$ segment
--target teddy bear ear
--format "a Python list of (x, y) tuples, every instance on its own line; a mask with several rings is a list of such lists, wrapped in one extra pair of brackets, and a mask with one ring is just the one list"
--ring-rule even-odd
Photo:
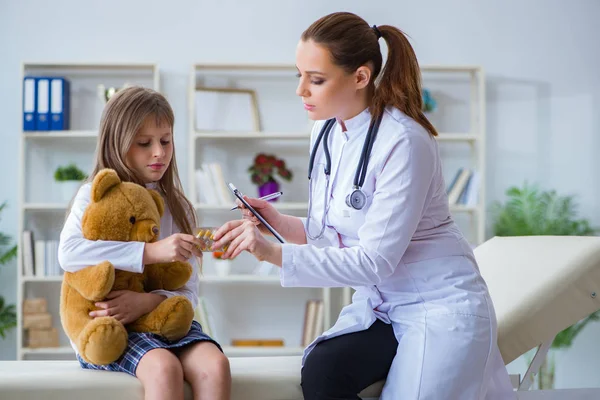
[(164, 213), (164, 201), (161, 196), (157, 191), (151, 189), (147, 189), (151, 195), (154, 201), (155, 202), (159, 212), (159, 215), (162, 217)]
[(92, 201), (96, 202), (100, 201), (109, 190), (115, 186), (121, 183), (121, 181), (117, 173), (112, 169), (103, 169), (95, 176), (92, 185)]

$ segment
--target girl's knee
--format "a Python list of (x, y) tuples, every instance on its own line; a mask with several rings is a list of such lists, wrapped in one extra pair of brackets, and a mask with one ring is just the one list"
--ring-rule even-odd
[(183, 370), (181, 364), (177, 358), (173, 356), (174, 357), (166, 357), (160, 360), (155, 367), (156, 369), (155, 374), (158, 377), (162, 377), (165, 379), (176, 381), (183, 381)]
[(164, 349), (157, 349), (149, 352), (144, 356), (137, 367), (136, 374), (141, 381), (159, 384), (172, 385), (183, 383), (183, 369), (180, 360), (173, 354), (169, 351)]
[(200, 372), (202, 379), (211, 379), (218, 380), (229, 379), (230, 375), (230, 365), (229, 360), (223, 353), (220, 352), (212, 354), (208, 357), (201, 363)]

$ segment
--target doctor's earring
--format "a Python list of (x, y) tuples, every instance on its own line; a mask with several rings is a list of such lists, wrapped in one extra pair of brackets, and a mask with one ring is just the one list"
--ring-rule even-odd
[(346, 202), (347, 206), (351, 207), (356, 210), (360, 210), (365, 206), (366, 200), (366, 196), (363, 191), (359, 188), (355, 188), (346, 198)]

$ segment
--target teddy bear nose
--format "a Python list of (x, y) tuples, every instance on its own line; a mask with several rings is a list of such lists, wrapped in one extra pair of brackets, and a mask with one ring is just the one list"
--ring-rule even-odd
[(153, 226), (152, 229), (152, 231), (156, 236), (159, 232), (159, 230), (157, 226)]

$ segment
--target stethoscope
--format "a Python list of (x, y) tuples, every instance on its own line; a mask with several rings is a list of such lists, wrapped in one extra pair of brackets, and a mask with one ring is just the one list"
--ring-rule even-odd
[[(325, 226), (325, 219), (329, 206), (327, 200), (331, 168), (331, 157), (328, 145), (329, 134), (335, 124), (335, 117), (326, 121), (317, 137), (310, 156), (308, 172), (309, 186), (309, 191), (308, 210), (306, 226), (307, 236), (312, 240), (317, 240), (323, 237)], [(318, 235), (313, 237), (310, 233), (310, 225), (312, 205), (312, 172), (314, 165), (314, 160), (321, 140), (323, 140), (324, 152), (326, 163), (324, 170), (326, 178), (326, 187), (324, 193), (324, 211), (322, 217), (320, 230)], [(371, 121), (363, 146), (358, 166), (355, 174), (352, 192), (346, 196), (345, 202), (349, 206), (356, 210), (361, 210), (366, 204), (367, 197), (362, 188), (366, 175), (369, 156), (382, 119), (383, 113), (375, 121)]]

